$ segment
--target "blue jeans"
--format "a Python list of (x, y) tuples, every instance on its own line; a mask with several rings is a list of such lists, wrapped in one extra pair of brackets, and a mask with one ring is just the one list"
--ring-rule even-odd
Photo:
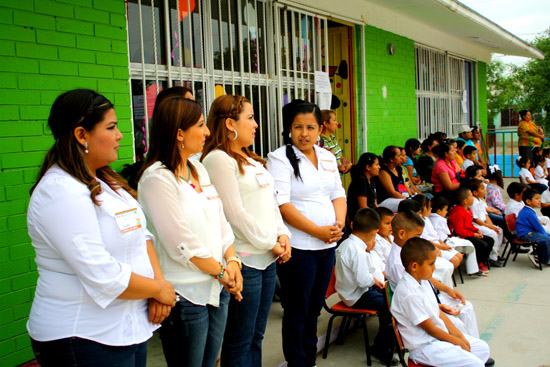
[(522, 240), (529, 241), (537, 243), (538, 254), (538, 258), (540, 262), (544, 264), (548, 264), (550, 260), (550, 255), (549, 251), (550, 243), (550, 237), (548, 234), (544, 234), (537, 232), (529, 232), (529, 233), (521, 237)]
[(488, 213), (489, 218), (490, 218), (494, 225), (498, 226), (501, 228), (506, 228), (507, 225), (506, 224), (505, 217), (504, 219), (503, 215), (499, 215), (492, 213)]
[(278, 273), (282, 291), (281, 300), (284, 311), (282, 328), (283, 350), (288, 367), (310, 367), (315, 365), (317, 352), (317, 321), (323, 305), (335, 262), (335, 248), (315, 251), (301, 250), (293, 248), (291, 260), (286, 263), (278, 265)]
[(243, 299), (239, 303), (232, 295), (229, 304), (228, 319), (222, 347), (221, 360), (222, 367), (234, 367), (261, 366), (262, 360), (262, 342), (275, 289), (276, 275), (276, 264), (272, 263), (264, 271), (243, 265), (241, 272), (243, 277), (243, 289), (242, 293)]
[(384, 290), (380, 290), (372, 287), (367, 291), (361, 297), (351, 308), (358, 309), (366, 309), (378, 311), (379, 325), (378, 333), (375, 338), (373, 348), (379, 350), (382, 354), (393, 346), (393, 332), (391, 315), (384, 300)]
[(146, 367), (147, 346), (147, 342), (126, 346), (110, 346), (89, 340), (76, 337), (70, 337), (56, 340), (43, 342), (35, 340), (31, 338), (31, 343), (34, 353), (39, 364), (44, 367), (92, 367), (101, 366), (124, 367)]
[(164, 320), (159, 332), (166, 361), (169, 367), (178, 366), (201, 367), (214, 367), (221, 346), (226, 324), (229, 298), (229, 293), (222, 289), (218, 308), (208, 305), (204, 306), (196, 305), (181, 297), (172, 310), (168, 318)]

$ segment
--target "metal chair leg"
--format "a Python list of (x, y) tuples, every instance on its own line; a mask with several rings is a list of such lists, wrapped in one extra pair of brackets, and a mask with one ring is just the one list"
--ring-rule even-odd
[(363, 326), (364, 340), (365, 348), (367, 360), (367, 366), (371, 366), (372, 364), (370, 352), (369, 341), (368, 330), (366, 322), (367, 317), (363, 314), (361, 317), (362, 328)]
[(326, 336), (325, 345), (323, 352), (323, 359), (326, 359), (328, 354), (328, 349), (330, 341), (331, 331), (334, 318), (338, 316), (339, 315), (332, 315), (330, 319), (329, 320), (327, 332)]

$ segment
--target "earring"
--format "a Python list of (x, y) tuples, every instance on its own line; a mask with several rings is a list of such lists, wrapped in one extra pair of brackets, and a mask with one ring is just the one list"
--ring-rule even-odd
[(84, 142), (85, 152), (87, 155), (89, 152), (88, 147), (88, 143), (86, 142)]
[(288, 137), (291, 138), (291, 133), (289, 131)]
[(184, 149), (184, 143), (182, 142), (181, 144), (181, 148)]
[(233, 137), (232, 139), (233, 141), (237, 140), (238, 134), (239, 133), (235, 130), (233, 130), (231, 131), (235, 133), (234, 139)]

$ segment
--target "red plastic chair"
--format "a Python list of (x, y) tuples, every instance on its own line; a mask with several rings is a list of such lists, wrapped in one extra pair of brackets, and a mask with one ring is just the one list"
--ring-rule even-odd
[(323, 359), (327, 358), (329, 344), (332, 326), (334, 319), (339, 316), (343, 317), (341, 325), (340, 334), (343, 340), (346, 329), (349, 324), (349, 317), (358, 319), (362, 327), (364, 336), (364, 341), (367, 360), (367, 365), (371, 367), (372, 363), (370, 354), (368, 330), (366, 323), (367, 317), (377, 315), (377, 310), (357, 309), (348, 307), (341, 301), (330, 307), (328, 305), (326, 301), (329, 297), (336, 293), (335, 284), (336, 281), (334, 269), (333, 270), (329, 286), (326, 293), (324, 305), (323, 306), (326, 311), (331, 314), (328, 324), (324, 350), (323, 353)]
[[(504, 265), (505, 267), (512, 252), (514, 254), (512, 261), (515, 261), (519, 253), (524, 253), (518, 250), (522, 248), (532, 248), (538, 260), (537, 249), (537, 243), (529, 241), (524, 241), (517, 237), (516, 232), (516, 218), (515, 214), (510, 214), (505, 217), (507, 226), (509, 231), (513, 238), (508, 247), (508, 242), (503, 252), (503, 256), (505, 257)], [(539, 268), (542, 272), (542, 265), (539, 260)], [(506, 255), (507, 248), (508, 251)]]

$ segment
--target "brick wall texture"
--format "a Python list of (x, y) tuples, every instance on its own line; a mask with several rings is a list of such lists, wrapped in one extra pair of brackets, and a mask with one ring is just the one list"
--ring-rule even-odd
[(487, 77), (486, 70), (487, 64), (481, 61), (477, 61), (478, 85), (478, 96), (479, 120), (481, 123), (484, 132), (486, 132), (488, 123), (487, 98)]
[(30, 187), (34, 184), (38, 168), (53, 141), (47, 125), (49, 110), (56, 97), (63, 92), (75, 88), (89, 88), (99, 91), (114, 103), (120, 128), (124, 135), (115, 168), (132, 161), (133, 154), (127, 45), (125, 6), (124, 0), (1, 0), (0, 5), (0, 254), (0, 366), (14, 366), (34, 358), (25, 326), (33, 297), (37, 276), (33, 249), (27, 234), (26, 215)]

